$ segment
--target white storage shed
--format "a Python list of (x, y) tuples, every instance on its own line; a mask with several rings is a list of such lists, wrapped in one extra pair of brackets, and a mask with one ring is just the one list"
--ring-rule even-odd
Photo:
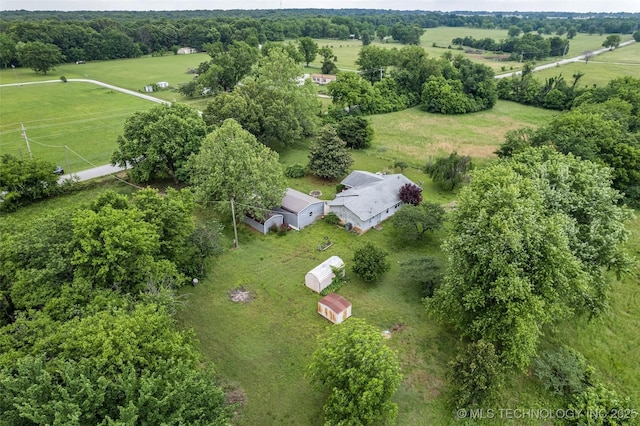
[(318, 301), (318, 313), (335, 324), (339, 324), (349, 317), (351, 316), (351, 310), (352, 306), (350, 302), (336, 293), (331, 293)]
[(336, 256), (332, 256), (310, 271), (305, 276), (305, 285), (314, 291), (319, 293), (331, 284), (335, 276), (334, 268), (340, 269), (343, 277), (344, 275), (344, 263), (340, 257)]

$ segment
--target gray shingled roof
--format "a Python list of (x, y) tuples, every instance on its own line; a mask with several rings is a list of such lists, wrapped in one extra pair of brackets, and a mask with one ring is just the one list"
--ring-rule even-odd
[(340, 183), (349, 188), (367, 185), (372, 183), (376, 183), (384, 180), (384, 176), (365, 171), (358, 171), (356, 170), (349, 174), (349, 175)]
[(365, 221), (400, 202), (399, 191), (402, 186), (408, 183), (414, 184), (413, 182), (401, 174), (381, 175), (369, 174), (381, 179), (373, 179), (369, 176), (368, 183), (366, 177), (368, 172), (358, 172), (358, 175), (352, 180), (349, 175), (343, 182), (348, 181), (354, 182), (364, 176), (364, 184), (352, 187), (337, 194), (335, 199), (328, 202), (329, 206), (344, 206), (358, 216), (361, 220)]
[(284, 209), (293, 213), (298, 213), (300, 212), (310, 205), (318, 203), (323, 201), (303, 193), (290, 188), (288, 188), (282, 202), (281, 207)]

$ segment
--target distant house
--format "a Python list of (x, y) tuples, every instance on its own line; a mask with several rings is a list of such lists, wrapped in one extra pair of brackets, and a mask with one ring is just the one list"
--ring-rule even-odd
[(344, 275), (344, 262), (339, 256), (332, 256), (308, 272), (305, 276), (305, 285), (312, 290), (319, 293), (331, 284), (336, 275), (334, 271), (340, 270), (343, 277)]
[(335, 293), (331, 293), (319, 300), (317, 309), (318, 313), (329, 320), (334, 324), (338, 324), (342, 322), (346, 319), (351, 316), (351, 312), (352, 304), (347, 300), (341, 296)]
[(145, 92), (150, 93), (154, 91), (153, 86), (151, 85), (146, 85), (144, 88)]
[(325, 202), (293, 189), (288, 188), (282, 201), (281, 206), (273, 210), (283, 216), (285, 224), (290, 226), (295, 229), (299, 230), (311, 224), (316, 220), (324, 215)]
[(250, 226), (263, 234), (267, 234), (272, 227), (274, 226), (278, 227), (282, 226), (284, 222), (282, 214), (270, 213), (264, 221), (253, 218), (245, 215), (244, 222)]
[(187, 47), (181, 47), (183, 48), (179, 48), (176, 53), (179, 54), (190, 54), (197, 53), (197, 51), (195, 48)]
[(312, 81), (317, 84), (323, 85), (327, 85), (331, 82), (336, 80), (336, 75), (320, 74), (311, 74)]
[(346, 188), (336, 195), (335, 199), (328, 202), (329, 210), (337, 215), (349, 230), (353, 229), (358, 232), (362, 233), (379, 224), (384, 220), (393, 215), (403, 204), (399, 196), (400, 188), (407, 183), (415, 184), (402, 174), (377, 174), (364, 171), (354, 171), (340, 183)]
[(156, 84), (158, 88), (167, 88), (169, 87), (169, 83), (164, 81), (160, 81), (162, 82), (157, 82)]

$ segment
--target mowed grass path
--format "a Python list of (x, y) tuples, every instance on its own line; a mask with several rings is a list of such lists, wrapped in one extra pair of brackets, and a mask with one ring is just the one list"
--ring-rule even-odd
[[(69, 82), (65, 84), (60, 82), (7, 87), (0, 88), (0, 154), (11, 154), (24, 158), (28, 158), (27, 146), (21, 131), (21, 123), (26, 127), (31, 150), (34, 158), (50, 161), (65, 168), (67, 172), (82, 170), (109, 163), (111, 154), (117, 145), (117, 136), (122, 134), (124, 121), (134, 112), (146, 110), (157, 104), (88, 83)], [(65, 145), (69, 148), (65, 154)]]

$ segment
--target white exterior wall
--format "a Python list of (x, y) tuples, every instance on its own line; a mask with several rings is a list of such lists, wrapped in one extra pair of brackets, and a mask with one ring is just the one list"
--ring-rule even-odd
[(318, 301), (318, 312), (319, 314), (335, 324), (339, 324), (351, 316), (351, 305), (342, 312), (336, 312), (324, 304)]

